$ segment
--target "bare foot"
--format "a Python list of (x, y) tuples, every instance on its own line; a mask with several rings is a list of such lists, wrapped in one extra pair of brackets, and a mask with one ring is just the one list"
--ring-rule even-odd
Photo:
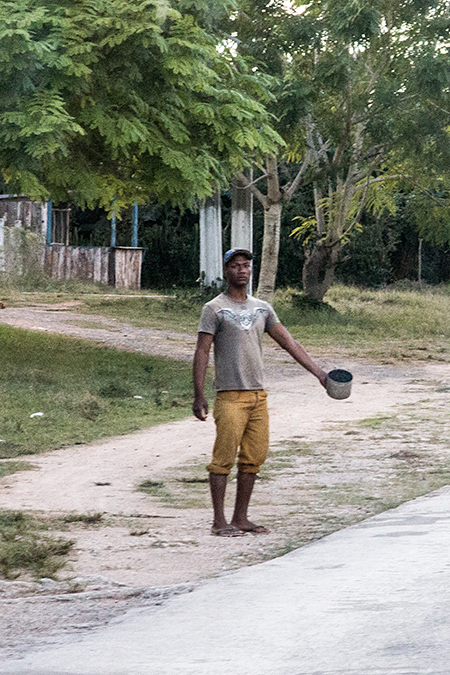
[(245, 532), (234, 526), (230, 524), (223, 527), (217, 527), (213, 526), (211, 529), (211, 534), (213, 535), (225, 537), (237, 537), (244, 536)]
[(255, 534), (268, 534), (270, 530), (261, 525), (257, 525), (248, 520), (246, 523), (239, 524), (237, 523), (231, 523), (231, 525), (244, 532), (249, 532)]

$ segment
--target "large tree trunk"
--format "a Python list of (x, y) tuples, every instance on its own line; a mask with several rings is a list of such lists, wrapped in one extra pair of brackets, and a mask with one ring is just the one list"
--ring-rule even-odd
[(274, 293), (277, 270), (280, 238), (280, 231), (282, 207), (281, 201), (277, 203), (271, 204), (264, 209), (264, 225), (263, 246), (257, 295), (260, 299), (271, 302)]
[(283, 201), (283, 193), (280, 188), (277, 157), (269, 154), (266, 158), (267, 190), (267, 196), (260, 200), (264, 208), (264, 225), (263, 244), (257, 296), (266, 301), (271, 302), (274, 293), (278, 263), (280, 236), (281, 217)]
[[(265, 159), (266, 174), (254, 181), (250, 181), (241, 173), (240, 178), (262, 205), (264, 209), (264, 225), (263, 244), (257, 296), (262, 299), (271, 302), (274, 293), (278, 263), (280, 240), (281, 217), (283, 204), (291, 199), (295, 192), (303, 182), (306, 171), (310, 163), (310, 152), (308, 151), (296, 176), (288, 185), (281, 189), (278, 168), (278, 158), (274, 155), (267, 155)], [(254, 184), (264, 177), (267, 181), (267, 195), (263, 194)]]
[(340, 249), (340, 243), (331, 247), (321, 242), (316, 242), (311, 251), (306, 251), (306, 259), (302, 271), (303, 289), (306, 296), (311, 299), (321, 302), (334, 281), (335, 269), (338, 262)]

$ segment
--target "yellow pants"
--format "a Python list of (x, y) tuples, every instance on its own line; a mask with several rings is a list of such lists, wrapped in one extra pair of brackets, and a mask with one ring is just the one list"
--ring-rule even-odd
[(216, 438), (213, 451), (212, 461), (207, 468), (210, 473), (229, 475), (238, 453), (238, 467), (241, 472), (258, 473), (267, 456), (269, 444), (269, 424), (267, 404), (267, 393), (263, 390), (243, 391), (221, 391), (217, 393), (213, 411), (216, 427)]

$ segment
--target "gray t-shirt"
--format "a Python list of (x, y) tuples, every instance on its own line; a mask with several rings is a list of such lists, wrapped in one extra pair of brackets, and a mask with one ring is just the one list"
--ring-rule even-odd
[(263, 377), (262, 338), (264, 333), (279, 320), (273, 309), (267, 302), (248, 296), (245, 302), (236, 302), (223, 293), (204, 305), (202, 312), (198, 331), (214, 335), (215, 381), (215, 387), (217, 391), (240, 390), (259, 390), (264, 388)]

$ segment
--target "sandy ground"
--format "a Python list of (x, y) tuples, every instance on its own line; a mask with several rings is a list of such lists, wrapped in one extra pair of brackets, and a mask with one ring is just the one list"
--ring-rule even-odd
[[(315, 379), (298, 367), (283, 351), (265, 346), (271, 425), (271, 457), (255, 488), (251, 517), (271, 528), (269, 535), (227, 539), (210, 536), (211, 517), (205, 468), (213, 442), (214, 426), (211, 416), (205, 424), (192, 418), (109, 440), (22, 458), (36, 466), (35, 470), (18, 473), (0, 479), (0, 508), (37, 512), (55, 518), (54, 533), (76, 540), (68, 565), (60, 574), (58, 582), (31, 583), (29, 579), (0, 583), (0, 646), (5, 650), (23, 648), (23, 634), (28, 642), (59, 640), (64, 632), (85, 630), (101, 624), (135, 606), (163, 601), (168, 593), (185, 592), (204, 579), (282, 553), (385, 508), (387, 496), (398, 502), (406, 497), (402, 477), (413, 469), (415, 478), (429, 462), (432, 451), (437, 473), (447, 467), (450, 436), (446, 382), (450, 379), (450, 365), (382, 366), (319, 358), (323, 368), (344, 367), (353, 371), (355, 379), (352, 395), (347, 401), (330, 400)], [(186, 334), (137, 328), (98, 316), (74, 314), (65, 306), (48, 309), (11, 308), (0, 311), (0, 321), (21, 327), (58, 332), (96, 340), (114, 347), (187, 359), (192, 357), (195, 338)], [(102, 522), (94, 527), (76, 523), (61, 530), (56, 520), (61, 514), (70, 513), (102, 513)], [(145, 479), (154, 483), (151, 495), (136, 489)], [(229, 481), (228, 508), (231, 512), (235, 481)], [(80, 321), (106, 324), (104, 328), (80, 327)], [(333, 496), (347, 490), (344, 501)]]

